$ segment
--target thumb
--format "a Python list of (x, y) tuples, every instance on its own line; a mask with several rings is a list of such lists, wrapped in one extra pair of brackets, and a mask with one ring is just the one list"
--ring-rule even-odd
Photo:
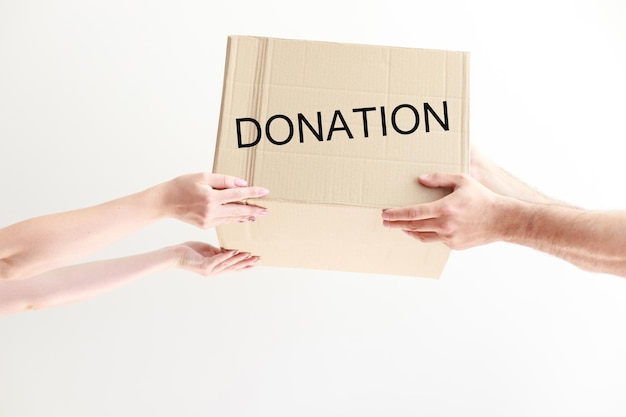
[(445, 173), (437, 172), (439, 173), (423, 174), (418, 177), (420, 183), (425, 186), (431, 188), (451, 188), (453, 189), (459, 186), (462, 180), (462, 175), (454, 173)]

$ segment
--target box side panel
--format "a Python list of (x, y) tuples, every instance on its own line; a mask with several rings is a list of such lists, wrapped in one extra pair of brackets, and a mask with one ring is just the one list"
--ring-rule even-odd
[(262, 257), (259, 266), (284, 267), (329, 270), (434, 278), (439, 278), (451, 250), (443, 244), (425, 244), (415, 240), (398, 231), (383, 228), (379, 210), (367, 208), (344, 207), (268, 202), (267, 206), (271, 214), (253, 223), (221, 225), (217, 229), (222, 247), (251, 252)]
[(383, 229), (379, 209), (433, 201), (443, 196), (447, 190), (432, 190), (417, 184), (419, 174), (437, 171), (467, 172), (469, 164), (469, 127), (468, 54), (459, 52), (248, 37), (230, 37), (214, 171), (244, 178), (251, 184), (269, 188), (271, 193), (259, 203), (269, 208), (270, 216), (254, 223), (219, 226), (217, 231), (221, 246), (249, 251), (262, 257), (261, 265), (431, 277), (439, 277), (450, 252), (444, 244), (423, 244), (396, 231)]
[(312, 202), (384, 208), (436, 199), (441, 195), (418, 185), (415, 180), (420, 174), (434, 171), (467, 172), (468, 111), (466, 54), (458, 52), (337, 44), (319, 42), (237, 37), (237, 48), (230, 48), (228, 62), (237, 67), (225, 84), (225, 97), (221, 115), (216, 171), (244, 177), (252, 184), (263, 186), (273, 191), (268, 199), (298, 202)]

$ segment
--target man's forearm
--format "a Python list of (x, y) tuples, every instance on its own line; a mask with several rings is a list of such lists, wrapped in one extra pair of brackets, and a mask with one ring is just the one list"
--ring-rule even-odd
[(498, 194), (537, 204), (555, 204), (564, 205), (560, 202), (541, 193), (526, 183), (511, 174), (482, 155), (476, 148), (472, 148), (470, 170), (471, 176), (492, 191)]
[(585, 270), (608, 273), (626, 277), (626, 212), (598, 212), (579, 209), (572, 207), (550, 204), (535, 204), (509, 198), (501, 206), (501, 213), (497, 216), (501, 220), (498, 232), (504, 241), (524, 245), (556, 256), (566, 260)]

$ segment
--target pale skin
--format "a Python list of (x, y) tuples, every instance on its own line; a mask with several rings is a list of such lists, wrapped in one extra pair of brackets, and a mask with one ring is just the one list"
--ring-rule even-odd
[(524, 245), (561, 258), (585, 270), (626, 277), (626, 211), (592, 211), (571, 206), (543, 195), (502, 169), (474, 149), (472, 149), (470, 174), (436, 173), (420, 176), (419, 181), (425, 187), (450, 189), (452, 193), (434, 202), (384, 210), (382, 214), (384, 226), (401, 230), (410, 236), (423, 242), (443, 242), (451, 248), (460, 250), (499, 241)]
[(206, 276), (212, 276), (222, 272), (243, 270), (252, 266), (259, 259), (247, 253), (218, 249), (206, 244), (194, 242), (130, 257), (71, 266), (67, 265), (151, 224), (164, 219), (171, 218), (202, 228), (209, 228), (224, 223), (251, 221), (268, 214), (265, 208), (251, 204), (241, 204), (249, 199), (261, 198), (269, 193), (263, 187), (248, 187), (245, 181), (236, 177), (207, 173), (196, 173), (181, 176), (133, 194), (87, 208), (33, 218), (0, 229), (0, 311), (5, 314), (26, 308), (37, 309), (79, 300), (101, 293), (138, 277), (156, 271), (176, 267), (193, 271)]
[(86, 300), (111, 291), (138, 279), (158, 272), (176, 268), (190, 271), (206, 277), (210, 277), (226, 272), (242, 271), (253, 267), (259, 258), (248, 253), (219, 249), (201, 242), (188, 242), (183, 244), (140, 254), (120, 258), (91, 262), (59, 268), (27, 279), (0, 282), (0, 316), (25, 311), (43, 309)]

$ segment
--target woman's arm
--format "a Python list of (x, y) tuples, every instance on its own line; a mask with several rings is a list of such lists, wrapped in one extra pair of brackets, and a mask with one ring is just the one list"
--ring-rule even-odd
[(247, 220), (267, 213), (263, 207), (239, 203), (244, 200), (261, 197), (267, 194), (267, 190), (259, 187), (247, 187), (244, 180), (219, 174), (199, 173), (185, 175), (152, 187), (140, 192), (91, 207), (34, 218), (0, 229), (0, 280), (27, 278), (59, 267), (81, 258), (117, 240), (161, 219), (172, 218), (203, 228), (211, 227), (222, 223)]
[(70, 266), (47, 272), (25, 280), (0, 281), (0, 316), (29, 310), (42, 309), (85, 300), (110, 291), (149, 274), (173, 268), (185, 269), (207, 277), (226, 272), (239, 271), (251, 268), (259, 260), (256, 256), (231, 250), (221, 250), (210, 245), (198, 242), (188, 242), (184, 244), (137, 255)]

